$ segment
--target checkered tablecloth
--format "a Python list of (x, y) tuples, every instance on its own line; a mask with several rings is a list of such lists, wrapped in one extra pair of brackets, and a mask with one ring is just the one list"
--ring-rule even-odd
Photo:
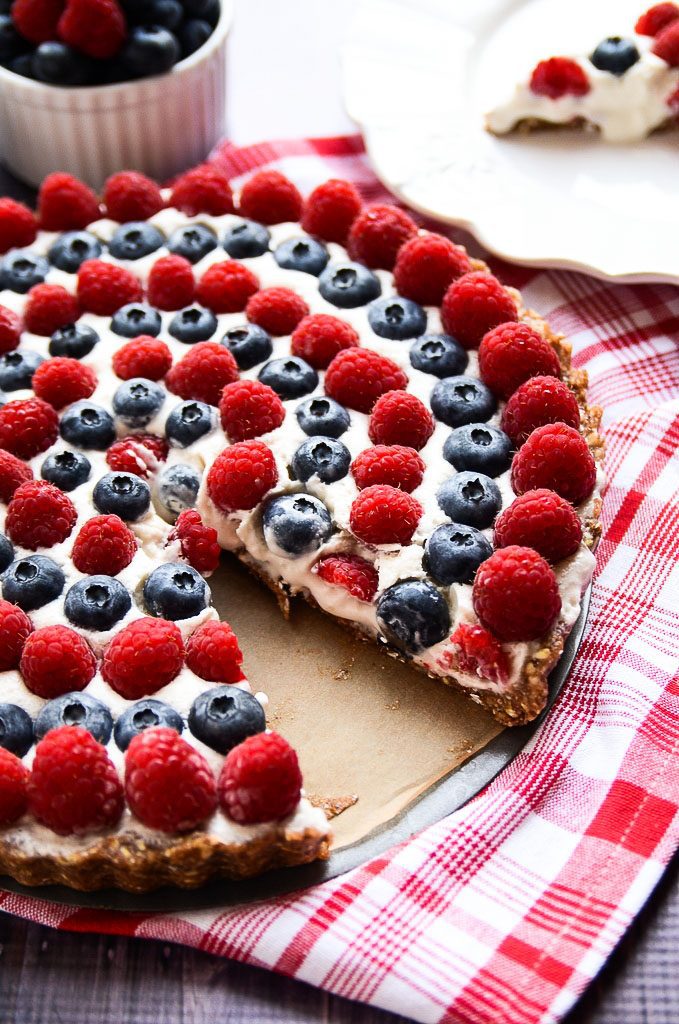
[[(590, 371), (590, 402), (603, 406), (609, 481), (588, 628), (570, 677), (548, 719), (528, 746), (483, 793), (457, 813), (361, 868), (303, 893), (240, 909), (154, 916), (77, 910), (0, 892), (1, 909), (62, 929), (111, 932), (176, 941), (285, 973), (339, 994), (408, 1015), (418, 1021), (462, 1024), (529, 1024), (559, 1020), (592, 979), (650, 893), (679, 842), (679, 774), (676, 757), (679, 734), (679, 351), (679, 289), (668, 286), (610, 286), (582, 275), (528, 270), (490, 261), (503, 280), (521, 288), (527, 301), (573, 341), (575, 365)], [(304, 192), (331, 175), (353, 179), (369, 201), (382, 196), (357, 137), (270, 143), (238, 150), (225, 143), (213, 156), (235, 179), (271, 162), (293, 178)]]

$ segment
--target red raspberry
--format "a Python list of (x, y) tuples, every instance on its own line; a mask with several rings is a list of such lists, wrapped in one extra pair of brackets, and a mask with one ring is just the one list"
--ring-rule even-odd
[(114, 354), (112, 360), (112, 367), (117, 376), (123, 380), (139, 377), (154, 381), (159, 381), (167, 374), (172, 364), (172, 354), (167, 344), (161, 340), (151, 336), (142, 335), (121, 346)]
[(57, 25), (65, 5), (66, 0), (15, 0), (11, 8), (11, 17), (18, 32), (26, 39), (35, 44), (58, 39)]
[(303, 359), (316, 369), (326, 369), (334, 357), (338, 352), (359, 345), (359, 336), (351, 325), (333, 316), (324, 314), (312, 314), (302, 319), (293, 332), (291, 340), (291, 353)]
[(219, 545), (217, 532), (214, 528), (204, 525), (200, 515), (196, 510), (188, 509), (181, 512), (178, 518), (173, 532), (170, 536), (170, 540), (179, 539), (182, 555), (194, 568), (203, 574), (213, 572), (219, 565), (221, 549)]
[(675, 117), (679, 115), (679, 86), (666, 98), (666, 104), (671, 110)]
[(494, 528), (494, 543), (496, 548), (503, 548), (513, 544), (534, 549), (550, 563), (555, 563), (577, 552), (582, 539), (582, 525), (572, 505), (553, 491), (545, 489), (530, 490), (516, 498), (512, 504), (503, 510), (496, 520)]
[(679, 8), (676, 4), (669, 2), (661, 2), (653, 6), (640, 16), (637, 21), (635, 27), (635, 32), (640, 35), (655, 36), (672, 22), (679, 18)]
[(73, 563), (78, 570), (88, 575), (102, 574), (115, 576), (130, 564), (137, 550), (137, 543), (134, 535), (125, 523), (116, 514), (93, 516), (83, 524), (75, 540), (71, 555)]
[(204, 273), (198, 285), (196, 294), (199, 302), (216, 313), (232, 313), (244, 311), (249, 300), (259, 289), (259, 279), (243, 264), (235, 260), (228, 260), (214, 264)]
[(221, 452), (210, 468), (207, 479), (208, 494), (215, 505), (223, 512), (253, 509), (277, 482), (278, 475), (274, 457), (267, 445), (257, 440), (247, 440), (235, 444)]
[(590, 85), (586, 74), (582, 67), (574, 60), (563, 57), (554, 57), (538, 63), (532, 73), (530, 81), (530, 89), (534, 94), (546, 96), (554, 100), (566, 95), (582, 96), (590, 92)]
[(233, 194), (227, 175), (221, 170), (212, 164), (202, 164), (188, 171), (177, 179), (173, 188), (170, 205), (179, 209), (192, 216), (201, 213), (205, 213), (217, 216), (234, 212)]
[(586, 441), (574, 428), (557, 422), (537, 428), (515, 455), (512, 465), (512, 487), (517, 495), (536, 488), (547, 488), (553, 490), (574, 505), (581, 503), (592, 493), (596, 479), (596, 466)]
[(369, 435), (374, 444), (403, 445), (419, 451), (424, 447), (434, 432), (434, 421), (430, 412), (417, 397), (404, 391), (391, 391), (381, 396), (375, 404), (370, 417), (368, 429)]
[(37, 368), (32, 379), (32, 386), (36, 396), (59, 410), (74, 402), (91, 396), (97, 385), (97, 378), (93, 369), (75, 359), (64, 357), (55, 357), (46, 360)]
[(8, 506), (5, 524), (6, 533), (15, 544), (33, 550), (44, 547), (50, 547), (65, 540), (71, 533), (77, 517), (75, 506), (69, 497), (57, 487), (43, 480), (30, 480), (20, 485), (15, 492)]
[(300, 220), (302, 213), (302, 198), (296, 186), (282, 174), (275, 170), (264, 170), (256, 173), (245, 183), (241, 191), (239, 203), (239, 212), (246, 217), (263, 224), (275, 224), (289, 221), (296, 222)]
[(285, 408), (280, 398), (272, 388), (256, 380), (240, 380), (225, 386), (219, 404), (219, 408), (222, 427), (231, 442), (236, 442), (254, 438), (270, 432), (282, 424), (285, 417)]
[(121, 223), (146, 220), (162, 209), (164, 205), (160, 189), (155, 181), (136, 171), (121, 171), (108, 178), (104, 186), (103, 200), (107, 216)]
[(51, 699), (71, 691), (82, 691), (95, 676), (97, 665), (95, 656), (84, 638), (73, 630), (63, 625), (54, 625), (35, 630), (26, 639), (20, 661), (20, 671), (26, 686), (31, 692), (45, 699)]
[(679, 66), (679, 21), (676, 20), (669, 23), (657, 36), (652, 48), (652, 52), (673, 67)]
[(158, 618), (144, 617), (132, 621), (117, 633), (105, 649), (101, 666), (102, 677), (119, 695), (129, 700), (136, 700), (154, 693), (171, 682), (181, 671), (184, 661), (184, 646), (181, 633), (176, 623)]
[(28, 785), (29, 809), (36, 819), (59, 835), (77, 834), (114, 827), (121, 817), (124, 807), (123, 789), (116, 770), (104, 747), (83, 727), (66, 725), (50, 731), (37, 745)]
[(460, 671), (500, 684), (508, 682), (510, 672), (510, 666), (508, 657), (496, 638), (482, 626), (462, 623), (451, 636), (450, 645), (456, 649), (454, 659)]
[(555, 623), (561, 609), (561, 601), (557, 581), (553, 571), (544, 558), (531, 548), (513, 545), (496, 551), (478, 567), (473, 586), (473, 607), (480, 621), (502, 642), (521, 642), (539, 639), (545, 635)]
[(6, 450), (0, 449), (0, 500), (7, 503), (10, 501), (19, 486), (29, 480), (33, 480), (33, 474), (30, 466)]
[(406, 388), (408, 380), (406, 373), (393, 361), (370, 350), (356, 347), (340, 352), (331, 362), (326, 372), (324, 384), (326, 393), (340, 403), (359, 412), (369, 413), (379, 398), (387, 392)]
[(15, 605), (5, 600), (0, 599), (0, 671), (4, 671), (18, 667), (23, 649), (26, 641), (33, 628), (31, 621), (24, 611)]
[(123, 305), (141, 300), (143, 293), (141, 284), (131, 271), (121, 266), (96, 259), (84, 261), (78, 272), (77, 294), (82, 309), (103, 316), (111, 316)]
[(577, 429), (580, 424), (580, 412), (577, 400), (567, 385), (553, 376), (536, 376), (527, 380), (510, 396), (502, 415), (502, 428), (516, 446), (522, 444), (533, 430), (548, 423), (562, 422)]
[(400, 247), (417, 233), (417, 225), (407, 213), (396, 206), (384, 204), (375, 204), (365, 208), (354, 220), (349, 233), (347, 246), (350, 257), (371, 267), (391, 270), (394, 266)]
[(253, 824), (285, 818), (292, 813), (299, 801), (301, 794), (302, 778), (296, 753), (283, 737), (276, 733), (270, 732), (251, 736), (228, 752), (223, 765), (218, 784), (220, 806), (228, 817), (241, 824)]
[(239, 371), (234, 356), (226, 347), (218, 343), (206, 341), (194, 345), (186, 355), (181, 358), (167, 374), (166, 385), (170, 391), (184, 399), (191, 399), (208, 403), (215, 406), (219, 403), (222, 390), (226, 385), (238, 380)]
[(561, 377), (561, 368), (557, 354), (551, 345), (526, 323), (501, 323), (483, 337), (479, 350), (479, 372), (483, 380), (492, 391), (501, 398), (507, 399), (522, 384), (531, 377), (541, 376)]
[(166, 440), (156, 435), (148, 434), (128, 435), (114, 442), (109, 448), (106, 455), (106, 461), (111, 470), (119, 472), (127, 472), (146, 478), (157, 471), (160, 463), (166, 460), (169, 448)]
[(51, 231), (80, 230), (100, 217), (99, 203), (95, 193), (85, 184), (69, 174), (61, 172), (54, 172), (46, 177), (41, 184), (38, 196), (38, 215), (42, 229)]
[(24, 312), (24, 318), (25, 328), (35, 334), (49, 337), (58, 328), (74, 322), (78, 319), (79, 311), (78, 299), (61, 286), (50, 284), (38, 284), (29, 291)]
[(31, 459), (51, 446), (57, 440), (59, 420), (52, 406), (38, 398), (29, 398), (9, 402), (0, 408), (0, 447), (23, 459)]
[(7, 307), (0, 305), (0, 355), (5, 354), (16, 349), (19, 344), (22, 327), (21, 319), (17, 314)]
[(386, 484), (410, 493), (421, 484), (425, 467), (424, 462), (413, 448), (399, 445), (378, 445), (361, 452), (351, 464), (351, 472), (359, 489), (364, 489), (373, 485)]
[(192, 633), (187, 643), (186, 665), (200, 678), (207, 681), (231, 684), (239, 682), (244, 678), (241, 668), (243, 658), (237, 638), (229, 624), (225, 622), (207, 621)]
[(399, 250), (394, 270), (394, 284), (399, 294), (423, 305), (440, 305), (447, 289), (452, 282), (473, 269), (465, 250), (439, 234), (428, 233), (410, 239)]
[(246, 310), (246, 315), (249, 320), (261, 327), (270, 334), (276, 336), (291, 335), (301, 320), (309, 314), (309, 309), (305, 301), (291, 290), (283, 287), (271, 287), (258, 292), (251, 297), (247, 303)]
[(191, 831), (213, 813), (217, 806), (216, 783), (207, 760), (193, 747), (179, 736), (172, 728), (154, 727), (145, 730), (132, 739), (125, 756), (125, 793), (132, 813), (146, 826), (170, 833)]
[(379, 579), (377, 570), (373, 564), (357, 555), (347, 554), (339, 554), (326, 556), (317, 562), (312, 571), (316, 572), (322, 580), (330, 584), (341, 587), (350, 593), (353, 597), (365, 602), (371, 602), (377, 592)]
[(7, 197), (1, 197), (0, 202), (0, 253), (6, 253), (10, 248), (30, 246), (36, 238), (38, 225), (35, 215), (25, 205)]
[(371, 486), (362, 491), (352, 503), (350, 514), (350, 527), (355, 536), (370, 545), (391, 544), (409, 545), (424, 510), (419, 502), (403, 491), (385, 484)]
[(179, 255), (172, 254), (158, 258), (151, 269), (147, 283), (148, 302), (158, 309), (169, 311), (178, 310), (190, 305), (193, 301), (195, 292), (195, 282), (191, 262)]
[(27, 786), (29, 775), (29, 771), (19, 758), (8, 750), (0, 747), (0, 828), (5, 828), (11, 825), (24, 815), (28, 806)]
[(117, 0), (67, 0), (67, 6), (58, 23), (59, 37), (69, 45), (95, 59), (108, 59), (114, 57), (120, 50), (127, 34), (125, 18), (122, 10)]
[(518, 320), (518, 312), (514, 301), (494, 276), (484, 272), (471, 272), (454, 281), (444, 296), (441, 311), (442, 323), (445, 331), (453, 336), (467, 348), (473, 348), (479, 345), (484, 335), (499, 324)]
[(302, 218), (302, 226), (307, 233), (325, 240), (345, 244), (351, 225), (360, 212), (362, 203), (358, 192), (352, 183), (339, 179), (330, 179), (314, 189), (305, 202)]

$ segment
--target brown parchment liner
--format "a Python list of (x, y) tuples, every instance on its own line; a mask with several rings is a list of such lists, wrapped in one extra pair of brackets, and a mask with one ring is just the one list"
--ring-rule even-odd
[[(534, 719), (546, 703), (548, 674), (560, 657), (569, 629), (559, 622), (526, 664), (514, 687), (498, 693), (461, 686), (452, 675), (424, 680), (424, 671), (412, 672), (413, 663), (389, 648), (389, 659), (375, 643), (355, 643), (367, 639), (353, 623), (329, 618), (314, 607), (310, 598), (291, 607), (287, 591), (280, 581), (266, 578), (245, 552), (237, 554), (249, 572), (230, 555), (225, 555), (226, 571), (221, 570), (210, 580), (216, 610), (236, 629), (245, 654), (245, 669), (254, 690), (265, 690), (271, 702), (266, 714), (270, 726), (282, 732), (299, 752), (307, 790), (332, 819), (335, 847), (347, 846), (388, 822), (435, 783), (480, 750), (507, 725), (519, 725)], [(270, 830), (245, 844), (227, 844), (202, 830), (153, 842), (134, 835), (104, 836), (76, 853), (33, 856), (8, 837), (0, 840), (0, 871), (27, 885), (61, 884), (86, 891), (112, 886), (140, 894), (167, 884), (192, 889), (215, 877), (244, 878), (277, 868), (328, 857), (329, 836), (313, 829), (294, 833), (273, 824)], [(598, 464), (603, 460), (604, 446), (598, 431), (602, 410), (586, 405), (587, 373), (571, 368), (571, 346), (534, 312), (523, 308), (519, 293), (509, 288), (519, 304), (522, 318), (533, 325), (556, 348), (566, 380), (580, 404), (583, 434)], [(593, 549), (601, 533), (599, 518), (601, 502), (597, 497), (583, 526), (585, 543)], [(484, 263), (473, 260), (474, 269), (487, 269)], [(275, 594), (275, 602), (260, 580)]]

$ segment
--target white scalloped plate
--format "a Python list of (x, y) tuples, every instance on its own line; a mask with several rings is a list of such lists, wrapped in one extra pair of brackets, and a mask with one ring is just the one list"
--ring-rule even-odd
[(635, 145), (611, 145), (584, 131), (560, 129), (498, 139), (483, 130), (483, 112), (510, 94), (517, 79), (526, 75), (539, 58), (565, 52), (585, 52), (604, 36), (629, 33), (645, 3), (641, 0), (361, 0), (343, 50), (345, 100), (350, 116), (360, 124), (377, 175), (403, 201), (423, 213), (470, 230), (490, 251), (515, 262), (583, 271), (621, 282), (666, 281), (679, 284), (679, 132), (670, 129)]

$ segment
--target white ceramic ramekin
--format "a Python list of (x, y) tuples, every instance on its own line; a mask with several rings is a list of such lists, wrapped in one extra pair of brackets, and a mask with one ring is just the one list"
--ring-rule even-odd
[(161, 181), (203, 160), (224, 133), (225, 114), (226, 41), (233, 14), (233, 0), (222, 0), (220, 19), (211, 36), (201, 48), (165, 75), (112, 85), (88, 87), (62, 87), (47, 85), (22, 77), (0, 67), (0, 106), (1, 158), (12, 174), (36, 187), (48, 173), (57, 170), (70, 172), (97, 189), (111, 173), (123, 169), (137, 169)]

